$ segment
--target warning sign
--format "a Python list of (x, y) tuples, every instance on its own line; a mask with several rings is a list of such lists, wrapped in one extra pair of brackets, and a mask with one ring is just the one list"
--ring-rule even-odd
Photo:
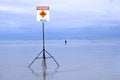
[(40, 17), (41, 16), (44, 18), (46, 15), (46, 13), (43, 9), (40, 13)]
[(36, 7), (37, 11), (37, 21), (49, 21), (49, 6), (38, 6)]

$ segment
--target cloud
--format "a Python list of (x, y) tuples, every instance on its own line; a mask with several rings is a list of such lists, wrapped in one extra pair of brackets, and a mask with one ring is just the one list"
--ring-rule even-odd
[(17, 6), (13, 5), (0, 5), (0, 11), (3, 11), (8, 13), (19, 14), (30, 14), (31, 11), (30, 10), (28, 7)]
[[(15, 0), (2, 0), (4, 1), (0, 1), (0, 11), (8, 13), (9, 16), (20, 17), (24, 17), (24, 20), (23, 18), (15, 18), (11, 20), (14, 20), (10, 22), (11, 25), (16, 26), (16, 24), (21, 26), (21, 27), (26, 24), (30, 25), (28, 24), (32, 23), (33, 19), (36, 21), (36, 12), (35, 7), (38, 5), (46, 5), (50, 6), (50, 20), (51, 20), (49, 24), (52, 24), (49, 26), (56, 26), (60, 25), (64, 27), (75, 27), (90, 26), (94, 26), (100, 24), (110, 25), (109, 24), (109, 20), (110, 22), (114, 21), (113, 23), (115, 24), (114, 22), (117, 22), (117, 25), (120, 20), (120, 15), (119, 17), (120, 12), (120, 8), (119, 2), (120, 4), (119, 0), (113, 0), (112, 2), (109, 0), (76, 0), (78, 1), (72, 0), (47, 0), (49, 1), (43, 0), (36, 0), (38, 1), (30, 0), (32, 1), (24, 0), (17, 1)], [(5, 19), (1, 18), (2, 20), (2, 21), (6, 22)], [(24, 21), (28, 21), (27, 20), (31, 22), (28, 22), (24, 23)], [(15, 21), (15, 19), (19, 20), (17, 21)], [(2, 15), (4, 15), (3, 13)], [(23, 23), (24, 25), (22, 25)]]
[[(11, 32), (12, 36), (14, 33), (13, 39), (14, 37), (15, 36), (21, 36), (22, 39), (22, 35), (30, 36), (29, 39), (32, 37), (30, 35), (38, 37), (39, 35), (36, 36), (36, 34), (40, 34), (41, 24), (41, 23), (36, 21), (36, 11), (35, 7), (39, 5), (43, 5), (50, 6), (50, 22), (45, 23), (46, 32), (50, 33), (49, 34), (53, 34), (57, 33), (60, 35), (55, 35), (58, 36), (63, 36), (65, 33), (69, 38), (74, 32), (74, 34), (79, 36), (76, 37), (81, 37), (80, 32), (84, 31), (85, 35), (88, 35), (89, 38), (89, 33), (92, 33), (93, 31), (94, 29), (95, 33), (94, 34), (97, 34), (98, 31), (98, 33), (97, 37), (101, 31), (101, 34), (103, 30), (105, 30), (108, 37), (110, 31), (112, 34), (118, 30), (117, 32), (120, 32), (118, 29), (120, 28), (115, 28), (113, 33), (112, 33), (113, 29), (111, 28), (115, 27), (119, 27), (120, 25), (120, 1), (118, 0), (111, 0), (113, 1), (107, 0), (46, 0), (36, 0), (38, 1), (32, 0), (18, 0), (20, 1), (14, 0), (1, 0), (0, 3), (0, 35), (5, 34), (9, 35)], [(50, 36), (51, 39), (51, 36), (49, 35), (48, 34), (48, 38)], [(99, 28), (101, 29), (99, 32)], [(55, 37), (54, 35), (53, 38), (55, 38)], [(74, 36), (74, 35), (72, 36), (73, 38)], [(93, 34), (91, 34), (91, 35), (92, 36)]]

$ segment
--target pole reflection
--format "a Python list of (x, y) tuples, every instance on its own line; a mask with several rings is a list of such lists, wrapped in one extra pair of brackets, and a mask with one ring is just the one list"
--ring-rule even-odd
[(34, 69), (30, 68), (29, 68), (34, 76), (35, 76), (41, 80), (49, 80), (47, 79), (51, 80), (49, 79), (54, 76), (58, 71), (57, 71), (59, 67), (57, 67), (57, 68), (51, 71), (47, 71), (47, 69), (43, 69), (42, 67), (42, 72), (40, 73), (34, 71)]

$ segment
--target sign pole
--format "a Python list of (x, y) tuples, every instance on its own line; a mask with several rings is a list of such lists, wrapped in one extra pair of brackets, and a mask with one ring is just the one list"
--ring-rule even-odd
[(46, 68), (47, 68), (46, 64), (46, 60), (45, 49), (45, 39), (44, 26), (44, 21), (42, 21), (42, 27), (43, 39), (43, 67)]

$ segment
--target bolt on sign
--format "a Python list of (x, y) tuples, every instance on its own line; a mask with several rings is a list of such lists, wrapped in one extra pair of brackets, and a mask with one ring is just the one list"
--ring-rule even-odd
[(49, 21), (49, 6), (38, 6), (36, 7), (37, 11), (37, 21)]

